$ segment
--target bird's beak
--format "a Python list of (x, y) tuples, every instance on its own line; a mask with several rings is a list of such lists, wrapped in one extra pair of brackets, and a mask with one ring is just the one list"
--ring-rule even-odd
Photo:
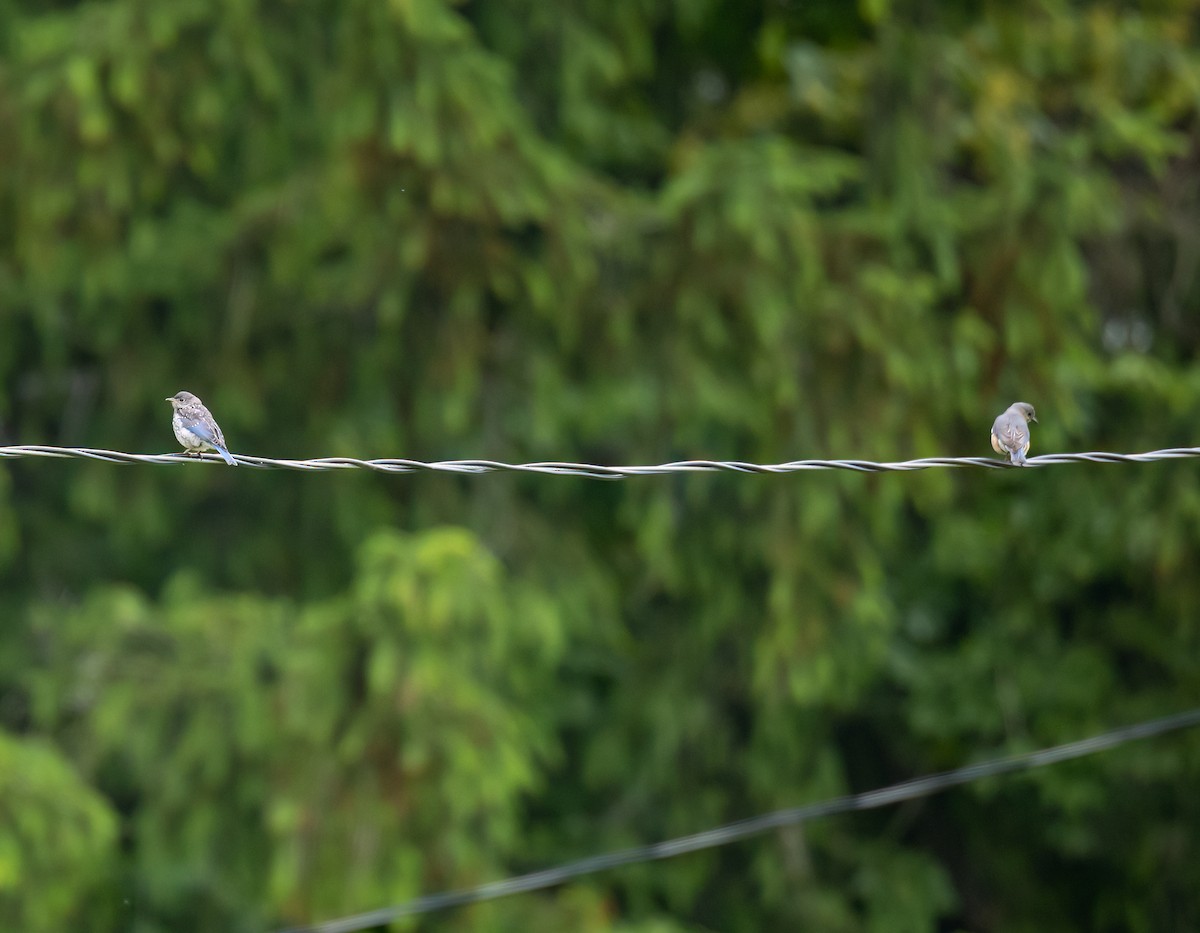
[(1029, 419), (1035, 423), (1038, 423), (1038, 419), (1034, 416), (1031, 415)]
[(168, 402), (172, 402), (174, 398), (168, 397), (164, 399), (164, 400)]

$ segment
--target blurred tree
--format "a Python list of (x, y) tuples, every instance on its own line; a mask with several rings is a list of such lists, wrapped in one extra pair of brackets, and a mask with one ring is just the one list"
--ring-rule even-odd
[[(421, 890), (499, 871), (495, 858), (520, 846), (518, 795), (535, 790), (554, 750), (551, 681), (564, 640), (558, 616), (548, 599), (503, 579), (497, 562), (465, 531), (443, 528), (410, 538), (382, 532), (367, 543), (350, 593), (306, 610), (252, 596), (217, 600), (187, 574), (170, 581), (160, 607), (123, 587), (98, 590), (75, 612), (42, 611), (35, 630), (48, 648), (44, 666), (31, 678), (36, 723), (53, 732), (110, 799), (137, 802), (130, 822), (138, 892), (137, 922), (151, 928), (260, 929), (275, 912), (298, 919), (417, 895)], [(110, 635), (98, 646), (93, 633), (102, 626)]]
[[(1198, 0), (959, 2), (453, 3), (438, 1), (0, 3), (0, 382), (0, 441), (172, 450), (165, 396), (185, 387), (206, 398), (236, 453), (644, 461), (698, 455), (764, 460), (986, 453), (986, 425), (1018, 396), (1038, 405), (1034, 449), (1145, 449), (1194, 443), (1200, 283)], [(35, 767), (58, 793), (26, 793), (24, 824), (0, 822), (0, 894), (14, 924), (60, 930), (91, 904), (90, 929), (234, 930), (329, 916), (934, 770), (1000, 749), (1033, 747), (1197, 703), (1200, 491), (1192, 463), (907, 476), (675, 477), (607, 484), (527, 477), (380, 477), (15, 461), (0, 476), (0, 715), (6, 787)], [(706, 855), (646, 866), (429, 923), (473, 929), (888, 929), (1196, 928), (1198, 739), (1184, 736), (999, 783), (971, 787), (899, 812), (828, 821)]]
[(104, 797), (80, 779), (70, 764), (41, 738), (19, 739), (0, 734), (0, 916), (7, 928), (35, 930), (61, 929), (90, 909), (85, 897), (115, 857), (117, 817)]

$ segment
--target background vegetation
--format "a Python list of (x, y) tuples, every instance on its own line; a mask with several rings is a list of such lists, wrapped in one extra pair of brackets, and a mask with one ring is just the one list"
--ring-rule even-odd
[[(1200, 378), (1200, 1), (601, 0), (217, 0), (0, 1), (0, 441), (172, 451), (165, 396), (185, 387), (206, 399), (236, 452), (272, 456), (474, 457), (640, 463), (694, 456), (754, 460), (987, 454), (991, 418), (1018, 397), (1038, 406), (1034, 452), (1195, 445)], [(1195, 462), (910, 475), (688, 476), (603, 483), (562, 478), (329, 475), (21, 460), (0, 467), (0, 923), (22, 930), (247, 931), (323, 919), (1023, 749), (1194, 706), (1200, 699), (1200, 485)], [(1189, 930), (1200, 928), (1200, 736), (1183, 734), (890, 810), (818, 822), (747, 843), (421, 921), (426, 930)]]

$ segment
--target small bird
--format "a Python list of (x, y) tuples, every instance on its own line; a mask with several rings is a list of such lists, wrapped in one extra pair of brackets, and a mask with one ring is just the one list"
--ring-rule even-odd
[(199, 455), (204, 449), (214, 449), (230, 466), (238, 466), (226, 447), (223, 433), (208, 410), (199, 398), (187, 391), (180, 391), (175, 396), (166, 398), (173, 408), (172, 427), (176, 438), (189, 454)]
[(1030, 446), (1030, 433), (1027, 422), (1037, 422), (1035, 411), (1032, 405), (1022, 402), (1016, 402), (995, 419), (991, 431), (991, 445), (997, 453), (1006, 454), (1010, 462), (1017, 466), (1026, 466), (1025, 458)]

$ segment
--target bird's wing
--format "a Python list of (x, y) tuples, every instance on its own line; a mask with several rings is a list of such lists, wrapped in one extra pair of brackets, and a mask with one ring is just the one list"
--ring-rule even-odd
[(209, 443), (214, 444), (220, 443), (221, 439), (215, 425), (204, 419), (192, 419), (184, 422), (184, 427), (193, 434), (199, 438)]
[(219, 428), (211, 418), (203, 418), (185, 422), (185, 427), (194, 435), (218, 452), (228, 465), (237, 466), (236, 462), (226, 448), (223, 436)]
[(1029, 444), (1029, 434), (1024, 425), (1019, 424), (1014, 421), (1009, 421), (1003, 428), (999, 436), (1000, 443), (1007, 451), (1025, 450)]

